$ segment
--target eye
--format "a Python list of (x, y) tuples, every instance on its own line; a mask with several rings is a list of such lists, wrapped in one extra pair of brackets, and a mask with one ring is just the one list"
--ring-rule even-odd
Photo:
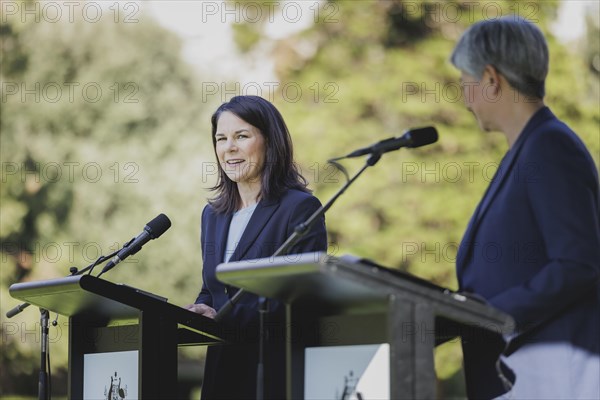
[(248, 138), (248, 135), (246, 134), (240, 134), (236, 137), (239, 139), (243, 139)]
[(226, 140), (227, 139), (223, 136), (218, 136), (217, 138), (216, 136), (216, 140), (217, 142)]

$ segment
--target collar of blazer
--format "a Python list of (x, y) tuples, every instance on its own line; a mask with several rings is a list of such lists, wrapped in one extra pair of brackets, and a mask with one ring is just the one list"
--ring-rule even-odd
[(526, 125), (513, 146), (506, 154), (500, 165), (498, 170), (489, 185), (473, 215), (463, 238), (463, 242), (467, 244), (457, 256), (457, 268), (462, 268), (467, 260), (470, 253), (474, 238), (481, 221), (493, 200), (499, 191), (505, 183), (513, 168), (516, 160), (527, 139), (541, 124), (550, 119), (556, 118), (548, 107), (541, 107), (531, 118)]
[[(249, 249), (256, 240), (267, 223), (278, 208), (280, 203), (277, 201), (266, 201), (260, 200), (251, 217), (234, 252), (228, 262), (240, 261), (244, 257)], [(224, 251), (226, 241), (232, 217), (232, 214), (221, 214), (217, 216), (217, 222), (216, 237), (222, 245)], [(223, 262), (223, 254), (222, 254), (216, 264)]]

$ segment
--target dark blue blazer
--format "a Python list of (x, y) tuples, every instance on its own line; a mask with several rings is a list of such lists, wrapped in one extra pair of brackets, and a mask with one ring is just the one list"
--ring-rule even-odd
[[(506, 154), (468, 226), (457, 255), (457, 272), (460, 290), (474, 293), (486, 299), (490, 304), (514, 317), (518, 333), (509, 343), (507, 353), (517, 351), (524, 343), (547, 342), (566, 342), (596, 354), (600, 353), (600, 193), (597, 168), (585, 146), (572, 130), (556, 118), (548, 108), (544, 107), (531, 118), (513, 146)], [(468, 398), (493, 398), (504, 391), (497, 378), (494, 363), (505, 346), (490, 339), (466, 338), (463, 343)]]
[[(213, 346), (208, 349), (202, 395), (202, 399), (227, 398), (256, 398), (255, 386), (258, 345), (258, 297), (247, 293), (222, 321), (239, 344), (228, 346)], [(270, 257), (294, 231), (295, 227), (309, 218), (321, 205), (318, 199), (307, 193), (297, 190), (287, 190), (279, 200), (259, 202), (229, 262), (251, 259)], [(204, 210), (202, 216), (201, 239), (203, 259), (203, 285), (195, 303), (203, 303), (219, 310), (238, 290), (217, 280), (215, 273), (216, 266), (223, 262), (229, 226), (232, 218), (232, 214), (217, 214), (209, 204)], [(268, 325), (271, 330), (265, 364), (266, 385), (265, 398), (285, 398), (284, 320), (283, 305), (271, 300)], [(321, 218), (308, 233), (288, 254), (295, 254), (317, 251), (327, 251), (327, 240), (325, 222)]]

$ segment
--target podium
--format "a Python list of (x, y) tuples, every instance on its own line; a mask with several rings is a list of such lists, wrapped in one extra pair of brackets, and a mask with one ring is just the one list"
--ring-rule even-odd
[(177, 347), (184, 345), (206, 345), (218, 343), (223, 341), (217, 324), (212, 320), (169, 303), (162, 297), (122, 284), (117, 284), (89, 275), (78, 275), (59, 279), (13, 284), (9, 289), (11, 296), (52, 312), (68, 317), (69, 347), (68, 398), (73, 399), (84, 399), (113, 398), (110, 393), (127, 398), (160, 399), (174, 399), (177, 394)]
[[(436, 399), (436, 381), (433, 350), (436, 345), (457, 337), (473, 335), (480, 336), (511, 333), (515, 323), (511, 317), (481, 302), (438, 286), (412, 275), (380, 266), (372, 262), (351, 256), (334, 257), (320, 252), (226, 263), (217, 266), (217, 276), (222, 281), (262, 296), (283, 301), (286, 305), (287, 399), (354, 399), (359, 398), (420, 399)], [(360, 358), (364, 360), (363, 364), (357, 363)]]

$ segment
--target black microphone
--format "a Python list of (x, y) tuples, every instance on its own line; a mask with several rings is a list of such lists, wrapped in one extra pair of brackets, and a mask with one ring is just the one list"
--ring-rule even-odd
[(438, 140), (438, 135), (437, 130), (433, 127), (424, 127), (422, 128), (416, 128), (408, 130), (401, 137), (395, 137), (383, 140), (373, 145), (355, 151), (345, 156), (345, 158), (351, 158), (373, 153), (382, 154), (391, 151), (397, 150), (403, 147), (414, 148), (419, 147), (433, 143)]
[(158, 238), (167, 230), (171, 227), (171, 222), (167, 216), (161, 213), (147, 224), (144, 228), (143, 232), (124, 246), (110, 262), (109, 261), (98, 276), (103, 274), (113, 268), (119, 263), (129, 256), (138, 252), (149, 240)]

